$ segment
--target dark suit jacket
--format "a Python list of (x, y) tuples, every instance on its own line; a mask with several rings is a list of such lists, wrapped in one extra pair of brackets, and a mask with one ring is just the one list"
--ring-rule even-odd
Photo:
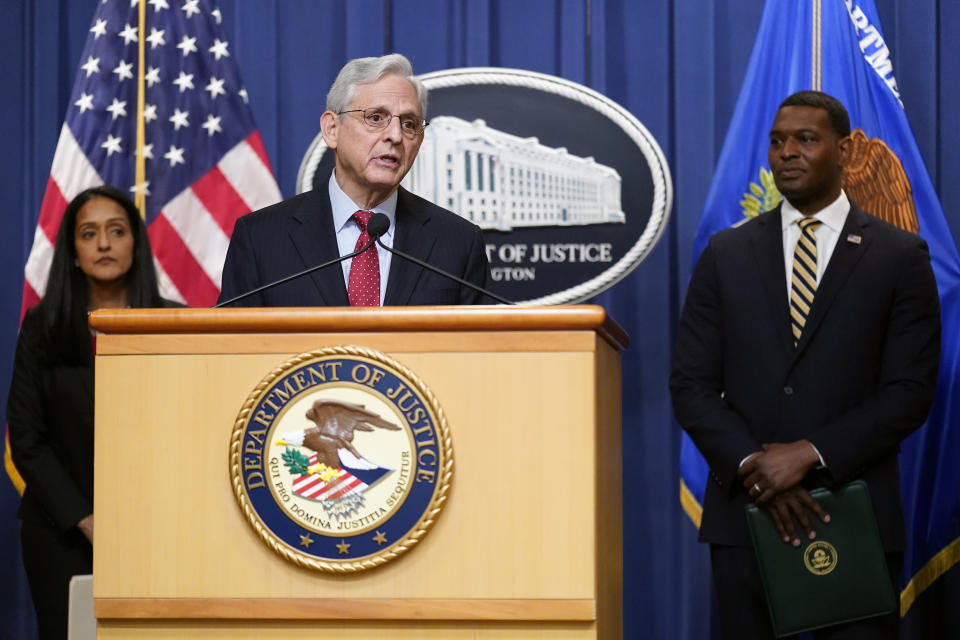
[[(51, 339), (38, 305), (26, 311), (19, 333), (7, 406), (7, 416), (13, 461), (27, 486), (18, 511), (19, 518), (45, 523), (61, 534), (70, 530), (84, 517), (93, 512), (94, 439), (94, 361), (67, 363)], [(183, 307), (180, 303), (162, 300), (164, 307)]]
[(94, 364), (65, 364), (49, 339), (39, 307), (32, 307), (24, 317), (17, 345), (7, 409), (12, 458), (27, 485), (18, 513), (21, 518), (47, 523), (63, 534), (93, 511), (94, 404)]
[[(92, 357), (68, 363), (50, 336), (38, 305), (24, 315), (17, 344), (7, 409), (12, 458), (27, 485), (17, 515), (23, 520), (22, 543), (23, 561), (37, 613), (41, 637), (66, 638), (68, 585), (72, 575), (90, 573), (92, 569), (92, 548), (76, 525), (84, 517), (93, 512), (94, 448), (94, 366)], [(183, 306), (164, 300), (164, 306)], [(114, 394), (124, 394), (124, 389), (116, 389)]]
[[(236, 223), (224, 265), (220, 301), (226, 300), (266, 284), (335, 258), (339, 256), (328, 191), (323, 186), (240, 218)], [(401, 188), (399, 188), (393, 247), (484, 288), (488, 286), (489, 271), (481, 230), (468, 221)], [(384, 302), (385, 306), (404, 305), (480, 304), (487, 301), (480, 294), (454, 281), (428, 271), (396, 255), (392, 257)], [(349, 306), (341, 265), (335, 264), (238, 302), (238, 306)]]
[(852, 207), (818, 290), (799, 344), (794, 349), (790, 327), (779, 207), (737, 228), (714, 234), (694, 269), (678, 329), (671, 388), (676, 415), (712, 468), (706, 491), (700, 539), (710, 543), (750, 546), (743, 508), (749, 499), (736, 476), (740, 461), (766, 443), (809, 439), (822, 455), (828, 468), (811, 472), (804, 484), (828, 486), (861, 477), (869, 485), (885, 549), (898, 552), (906, 547), (899, 488), (897, 456), (900, 442), (924, 422), (934, 397), (940, 350), (939, 299), (925, 241)]

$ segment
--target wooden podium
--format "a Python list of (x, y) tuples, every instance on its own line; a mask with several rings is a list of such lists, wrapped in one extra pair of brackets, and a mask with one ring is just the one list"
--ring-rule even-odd
[[(99, 639), (288, 639), (300, 637), (385, 638), (621, 638), (622, 595), (620, 351), (628, 338), (599, 306), (561, 307), (439, 307), (364, 309), (186, 309), (97, 311), (90, 318), (97, 331), (96, 394), (94, 605)], [(228, 462), (231, 433), (240, 408), (254, 388), (272, 370), (296, 354), (339, 345), (355, 345), (381, 351), (409, 368), (433, 391), (446, 414), (453, 441), (454, 469), (450, 495), (434, 526), (419, 543), (392, 563), (342, 576), (299, 567), (271, 551), (250, 527), (232, 491)]]

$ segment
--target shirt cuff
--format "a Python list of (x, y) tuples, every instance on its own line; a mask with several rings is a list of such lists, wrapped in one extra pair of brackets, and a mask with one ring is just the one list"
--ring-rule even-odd
[(819, 459), (819, 466), (815, 467), (819, 470), (825, 469), (827, 465), (826, 464), (823, 457), (815, 445), (811, 442), (810, 444), (814, 451), (817, 455)]
[(738, 469), (742, 467), (750, 458), (759, 453), (761, 452), (757, 451), (752, 453), (745, 457), (741, 460), (738, 466)]

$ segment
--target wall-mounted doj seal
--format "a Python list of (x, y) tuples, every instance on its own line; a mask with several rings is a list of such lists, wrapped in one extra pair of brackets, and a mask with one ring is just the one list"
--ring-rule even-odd
[(447, 498), (452, 475), (453, 460), (451, 438), (444, 414), (430, 390), (407, 368), (378, 351), (343, 345), (297, 355), (268, 374), (248, 397), (235, 422), (230, 445), (230, 475), (239, 506), (261, 539), (274, 551), (296, 564), (324, 571), (343, 572), (366, 569), (388, 562), (418, 542), (433, 524)]

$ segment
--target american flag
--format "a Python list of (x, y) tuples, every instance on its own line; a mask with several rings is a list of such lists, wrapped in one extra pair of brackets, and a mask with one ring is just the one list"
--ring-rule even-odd
[[(139, 0), (104, 0), (97, 8), (89, 32), (53, 162), (30, 255), (25, 268), (24, 309), (36, 303), (45, 290), (57, 230), (67, 203), (81, 190), (107, 182), (135, 196), (139, 190), (146, 194), (145, 215), (163, 296), (193, 306), (210, 306), (219, 294), (223, 261), (236, 218), (281, 199), (259, 134), (255, 126), (231, 47), (221, 28), (222, 15), (211, 0), (146, 0), (145, 25), (141, 30)], [(139, 73), (143, 73), (145, 138), (142, 152), (145, 159), (145, 179), (138, 185), (136, 172)], [(139, 67), (140, 39), (144, 39), (144, 65)]]
[[(371, 464), (371, 468), (365, 469), (352, 469), (343, 464), (342, 460), (338, 475), (328, 480), (324, 480), (317, 474), (312, 473), (302, 474), (293, 480), (293, 493), (315, 500), (324, 502), (347, 497), (351, 495), (362, 495), (366, 489), (391, 470)], [(309, 469), (315, 469), (318, 464), (318, 455), (314, 452), (309, 457)]]

